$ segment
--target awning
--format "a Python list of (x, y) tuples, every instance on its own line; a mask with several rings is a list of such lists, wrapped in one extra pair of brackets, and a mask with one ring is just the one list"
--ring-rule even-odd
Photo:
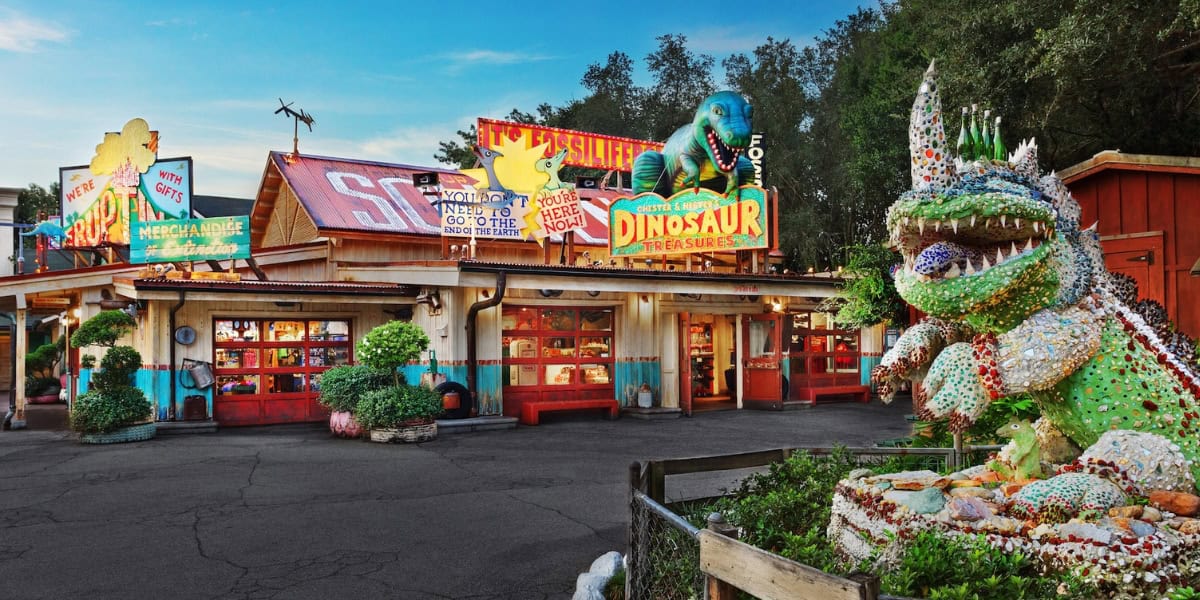
[(232, 281), (156, 278), (114, 279), (113, 284), (118, 294), (136, 300), (177, 300), (181, 291), (186, 292), (188, 300), (231, 300), (234, 296), (238, 301), (255, 302), (345, 302), (379, 304), (395, 303), (406, 299), (410, 301), (418, 295), (419, 287), (406, 284), (346, 282), (302, 282), (245, 280)]

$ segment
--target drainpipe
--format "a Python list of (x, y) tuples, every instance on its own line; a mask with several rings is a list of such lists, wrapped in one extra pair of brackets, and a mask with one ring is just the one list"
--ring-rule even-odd
[(495, 294), (489, 299), (472, 304), (468, 310), (466, 322), (467, 348), (467, 381), (466, 385), (469, 396), (469, 400), (474, 407), (477, 389), (477, 377), (476, 373), (477, 365), (476, 319), (479, 312), (485, 309), (494, 307), (500, 304), (504, 296), (506, 285), (506, 274), (503, 270), (497, 274)]
[(10, 370), (12, 376), (10, 379), (8, 412), (3, 418), (3, 422), (2, 429), (8, 429), (11, 425), (11, 420), (15, 415), (15, 392), (18, 379), (17, 374), (16, 337), (18, 335), (15, 316), (8, 313), (0, 313), (0, 317), (8, 319), (12, 325), (12, 332), (10, 336), (10, 357), (11, 361)]
[(176, 408), (177, 404), (176, 379), (178, 375), (176, 368), (176, 343), (175, 339), (176, 319), (176, 313), (183, 307), (185, 300), (186, 290), (179, 290), (179, 302), (173, 306), (169, 314), (169, 330), (168, 334), (170, 341), (169, 359), (170, 363), (169, 371), (170, 375), (169, 392), (170, 403), (168, 420), (172, 421), (176, 421)]

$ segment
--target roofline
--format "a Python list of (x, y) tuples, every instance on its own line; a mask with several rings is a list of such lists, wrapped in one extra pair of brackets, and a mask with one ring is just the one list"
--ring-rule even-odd
[(841, 283), (844, 279), (840, 277), (818, 277), (803, 275), (756, 274), (684, 271), (664, 271), (653, 269), (636, 269), (505, 263), (483, 263), (476, 261), (458, 261), (458, 268), (465, 273), (496, 273), (502, 271), (511, 274), (528, 274), (573, 277), (644, 279), (658, 280), (748, 283), (789, 283), (834, 284)]
[(1122, 153), (1118, 150), (1107, 150), (1097, 153), (1093, 157), (1059, 171), (1058, 175), (1064, 183), (1069, 184), (1107, 169), (1193, 174), (1200, 174), (1200, 157), (1192, 157)]
[[(397, 167), (429, 171), (435, 171), (440, 173), (453, 174), (458, 174), (459, 170), (448, 167), (432, 167), (424, 165), (416, 165), (357, 159), (338, 157), (315, 155), (300, 153), (298, 157), (303, 158), (361, 164), (367, 164), (375, 166), (392, 167)], [(269, 159), (275, 159), (284, 160), (284, 157), (290, 155), (290, 152), (277, 151), (273, 150), (269, 152)]]

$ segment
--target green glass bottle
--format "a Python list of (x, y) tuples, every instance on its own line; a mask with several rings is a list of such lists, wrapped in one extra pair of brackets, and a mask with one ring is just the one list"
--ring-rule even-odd
[(991, 159), (993, 151), (992, 141), (990, 109), (984, 110), (982, 122), (983, 152), (980, 158), (986, 161)]
[(984, 159), (987, 155), (985, 153), (982, 135), (976, 116), (978, 110), (976, 104), (971, 104), (970, 133), (972, 141), (972, 160)]
[(956, 148), (956, 152), (959, 158), (964, 161), (969, 161), (973, 159), (972, 153), (973, 149), (972, 144), (973, 144), (967, 126), (967, 118), (968, 108), (962, 106), (960, 124), (960, 130), (957, 141)]
[(1001, 136), (1001, 117), (997, 116), (995, 120), (993, 139), (993, 159), (997, 161), (1007, 161), (1007, 150), (1003, 143)]

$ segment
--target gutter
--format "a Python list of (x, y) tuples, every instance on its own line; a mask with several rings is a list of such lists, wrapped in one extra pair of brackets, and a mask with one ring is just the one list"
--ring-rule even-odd
[(489, 299), (472, 304), (467, 313), (466, 323), (467, 349), (467, 388), (470, 402), (472, 407), (476, 406), (475, 402), (477, 389), (477, 340), (476, 323), (478, 312), (499, 305), (503, 299), (506, 287), (506, 272), (502, 270), (497, 273), (495, 294)]
[(170, 336), (169, 355), (170, 367), (168, 370), (170, 374), (169, 412), (168, 421), (176, 421), (177, 394), (176, 385), (178, 374), (176, 368), (176, 347), (177, 343), (175, 340), (176, 318), (176, 314), (183, 306), (185, 302), (186, 290), (179, 290), (179, 302), (172, 307), (169, 316), (169, 338)]

